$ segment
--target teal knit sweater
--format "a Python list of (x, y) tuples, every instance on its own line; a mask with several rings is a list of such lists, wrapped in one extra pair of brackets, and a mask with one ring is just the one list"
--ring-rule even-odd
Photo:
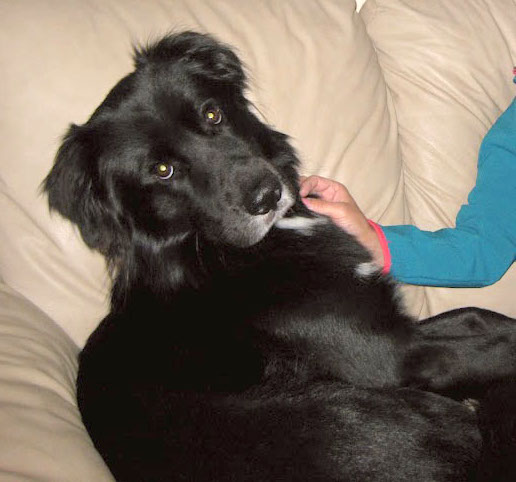
[(457, 216), (455, 228), (447, 228), (433, 232), (420, 230), (410, 225), (381, 227), (387, 240), (392, 262), (391, 271), (393, 277), (405, 283), (434, 286), (465, 287), (478, 287), (492, 284), (501, 278), (516, 259), (516, 98), (488, 132), (482, 143), (479, 154), (477, 181), (469, 195), (467, 204), (462, 206)]

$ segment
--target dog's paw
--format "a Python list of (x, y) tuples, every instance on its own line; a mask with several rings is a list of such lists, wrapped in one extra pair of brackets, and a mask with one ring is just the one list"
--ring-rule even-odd
[(457, 371), (459, 362), (458, 358), (454, 352), (446, 347), (433, 345), (420, 345), (408, 351), (404, 359), (402, 367), (402, 378), (405, 385), (415, 387), (422, 389), (436, 391), (444, 389), (452, 382)]
[(479, 410), (480, 406), (480, 404), (479, 400), (471, 398), (468, 398), (462, 401), (462, 402), (465, 407), (472, 412), (475, 413)]

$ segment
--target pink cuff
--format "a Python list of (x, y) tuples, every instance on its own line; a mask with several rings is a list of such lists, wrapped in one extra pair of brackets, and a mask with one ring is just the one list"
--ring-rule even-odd
[(369, 223), (373, 228), (379, 240), (383, 255), (384, 265), (382, 270), (382, 274), (388, 274), (390, 271), (392, 263), (391, 254), (388, 246), (388, 242), (382, 229), (380, 226), (371, 220), (368, 220)]

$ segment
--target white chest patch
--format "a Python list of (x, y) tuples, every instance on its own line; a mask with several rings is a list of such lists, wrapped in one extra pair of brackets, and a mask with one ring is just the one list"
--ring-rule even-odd
[(276, 227), (282, 229), (288, 229), (295, 230), (304, 235), (310, 236), (313, 232), (313, 228), (316, 226), (327, 222), (327, 218), (309, 218), (301, 216), (295, 216), (293, 217), (283, 218), (277, 221), (275, 224)]
[(376, 274), (380, 271), (380, 269), (375, 263), (371, 262), (365, 262), (367, 263), (362, 263), (358, 265), (355, 269), (355, 272), (357, 276), (365, 278), (369, 277)]

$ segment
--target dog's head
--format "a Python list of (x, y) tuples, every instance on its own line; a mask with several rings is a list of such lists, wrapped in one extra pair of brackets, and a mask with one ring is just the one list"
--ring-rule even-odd
[(77, 224), (86, 243), (112, 258), (137, 236), (168, 242), (182, 240), (194, 235), (218, 243), (241, 247), (250, 246), (260, 241), (293, 204), (296, 194), (296, 157), (285, 136), (264, 125), (250, 110), (245, 95), (246, 77), (237, 56), (229, 49), (208, 36), (188, 32), (166, 37), (150, 47), (138, 49), (135, 54), (135, 70), (119, 82), (84, 125), (72, 125), (59, 150), (53, 167), (44, 183), (51, 207)]

